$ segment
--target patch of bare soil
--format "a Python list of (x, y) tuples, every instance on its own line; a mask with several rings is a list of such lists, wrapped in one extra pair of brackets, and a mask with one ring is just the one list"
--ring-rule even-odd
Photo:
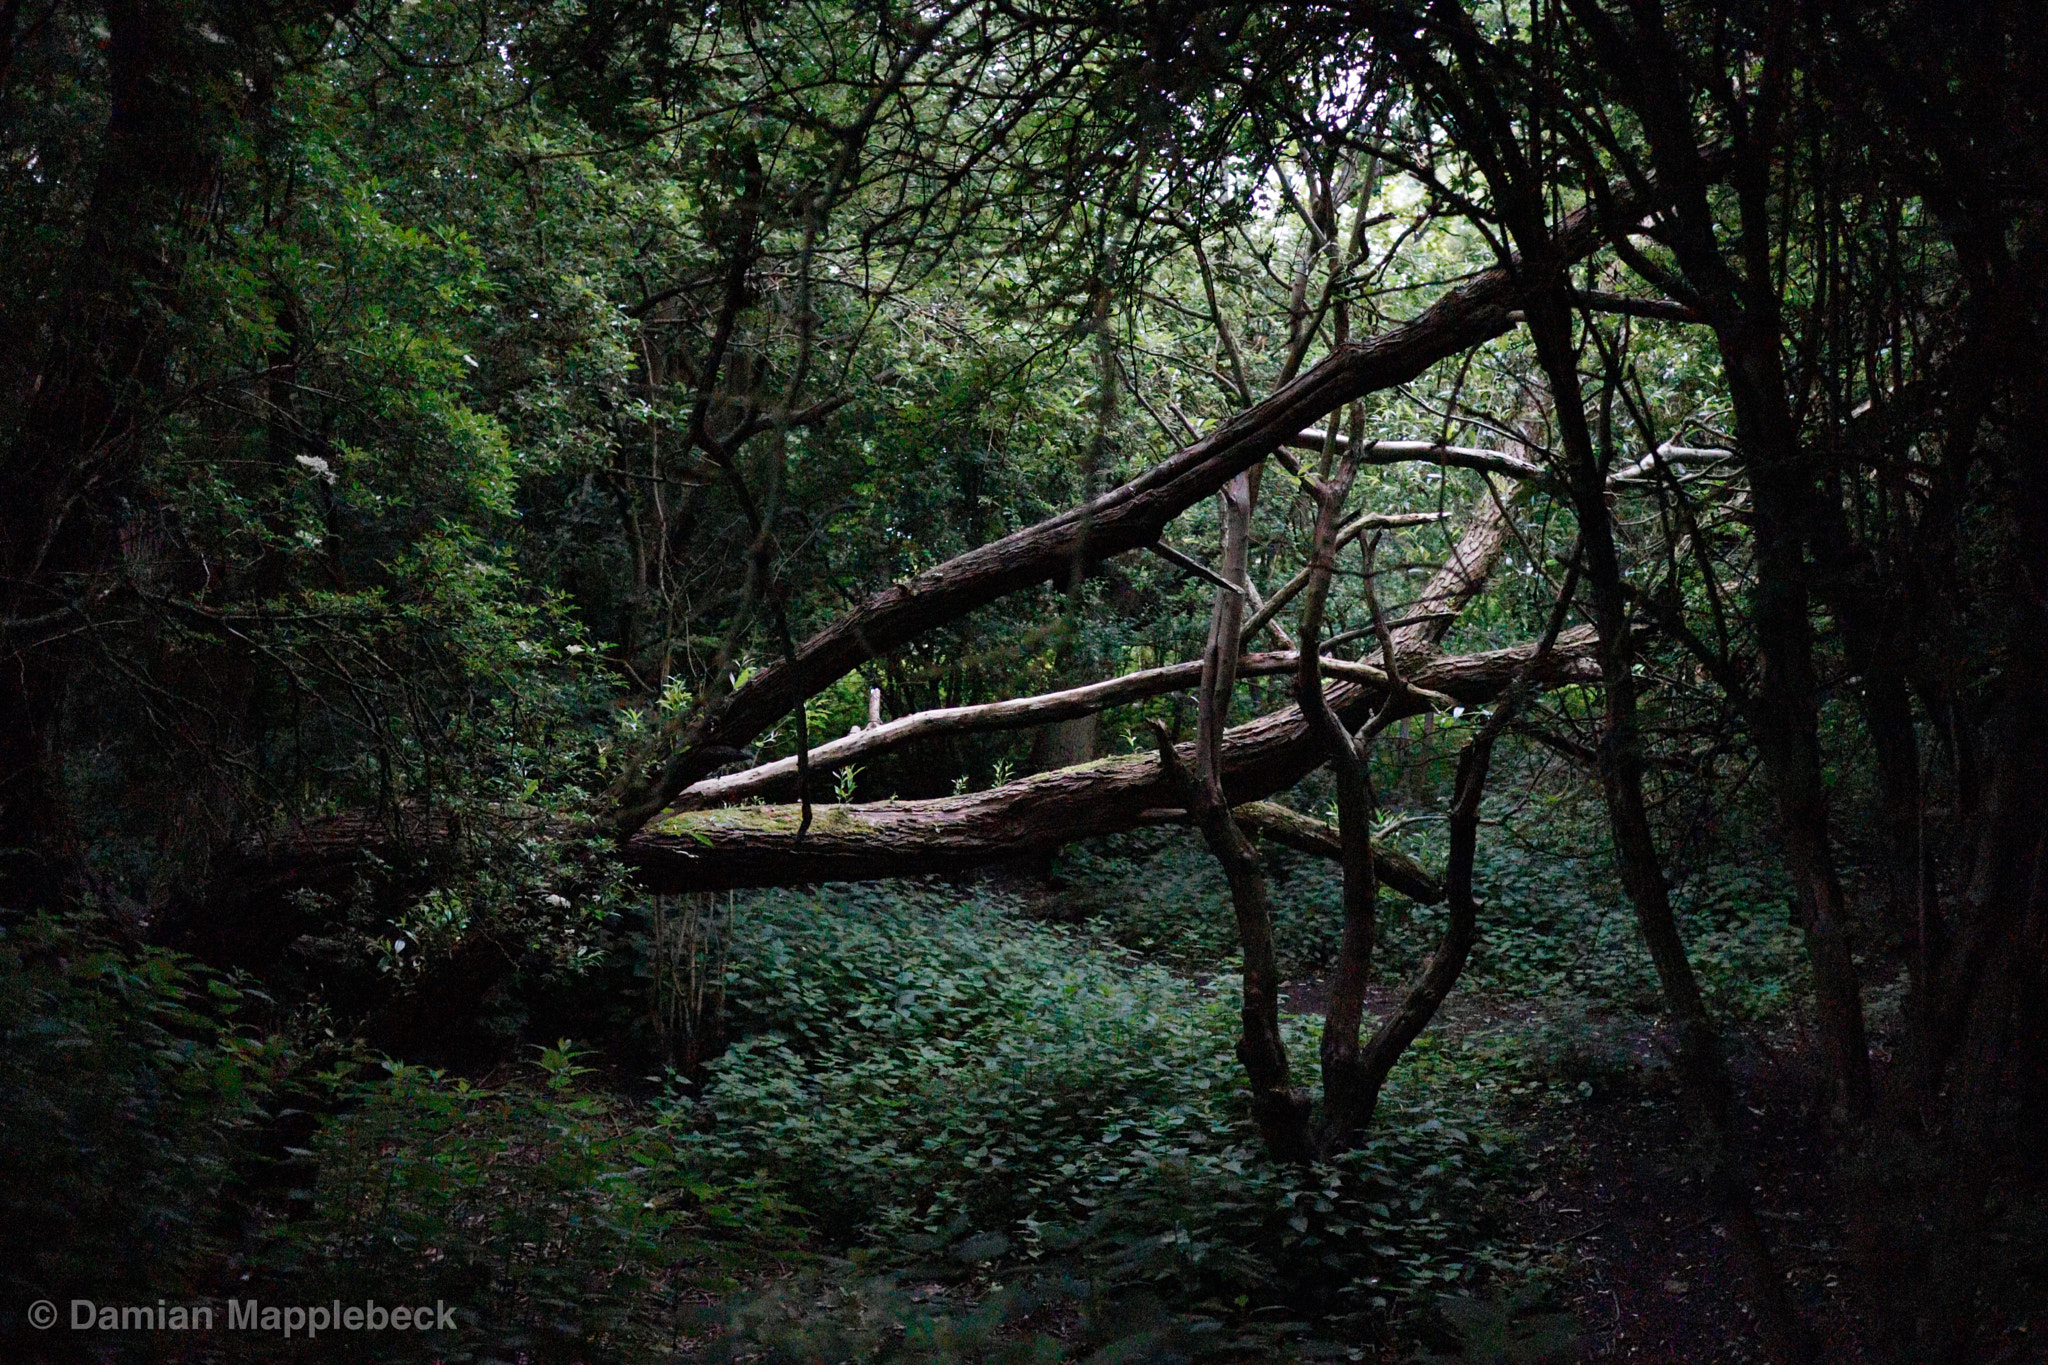
[[(1708, 1213), (1679, 1104), (1663, 1085), (1614, 1086), (1578, 1105), (1536, 1116), (1529, 1131), (1544, 1182), (1521, 1200), (1516, 1238), (1544, 1251), (1560, 1273), (1565, 1304), (1581, 1324), (1581, 1360), (1730, 1365), (1763, 1359), (1722, 1234)], [(1746, 1154), (1752, 1163), (1754, 1205), (1773, 1235), (1774, 1250), (1803, 1315), (1821, 1337), (1827, 1360), (1863, 1361), (1841, 1280), (1841, 1229), (1827, 1180), (1825, 1157), (1812, 1136), (1825, 1128), (1812, 1109), (1815, 1075), (1780, 1063), (1743, 1066), (1738, 1077)]]
[[(1743, 1365), (1766, 1358), (1751, 1329), (1739, 1279), (1707, 1206), (1678, 1097), (1673, 1093), (1664, 1042), (1647, 1020), (1627, 1030), (1614, 1054), (1627, 1062), (1589, 1082), (1590, 1095), (1523, 1106), (1502, 1116), (1521, 1131), (1535, 1160), (1537, 1184), (1516, 1200), (1506, 1238), (1525, 1246), (1557, 1275), (1560, 1304), (1579, 1323), (1578, 1361), (1669, 1363), (1673, 1365)], [(1744, 1154), (1751, 1164), (1754, 1205), (1771, 1234), (1779, 1265), (1828, 1362), (1865, 1362), (1844, 1283), (1841, 1218), (1828, 1179), (1823, 1075), (1812, 1038), (1795, 1029), (1745, 1039), (1733, 1059)], [(1551, 1013), (1535, 1002), (1453, 993), (1431, 1028), (1448, 1041), (1477, 1032), (1555, 1026)], [(1286, 1008), (1301, 1013), (1322, 1013), (1328, 996), (1319, 980), (1286, 983)], [(1398, 1002), (1398, 989), (1375, 989), (1367, 1009), (1382, 1014)]]

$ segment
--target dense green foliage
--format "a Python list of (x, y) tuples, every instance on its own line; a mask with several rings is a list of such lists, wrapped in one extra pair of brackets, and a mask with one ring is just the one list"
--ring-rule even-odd
[[(343, 1302), (375, 1300), (398, 1284), (420, 1299), (456, 1305), (457, 1329), (435, 1332), (421, 1351), (437, 1357), (575, 1359), (596, 1348), (620, 1359), (670, 1350), (689, 1319), (685, 1303), (704, 1292), (729, 1292), (797, 1238), (781, 1202), (746, 1183), (715, 1187), (679, 1163), (665, 1131), (627, 1105), (585, 1088), (578, 1052), (566, 1044), (542, 1050), (532, 1072), (486, 1087), (391, 1062), (360, 1078), (328, 1077), (342, 1111), (301, 1155), (315, 1178), (296, 1219), (264, 1229), (243, 1254), (244, 1287), (285, 1303), (337, 1294)], [(343, 1337), (324, 1345), (309, 1341), (301, 1354), (321, 1358), (360, 1359), (361, 1346)]]
[(162, 950), (122, 951), (46, 919), (7, 929), (0, 947), (0, 1185), (0, 1214), (14, 1249), (1, 1273), (6, 1293), (27, 1303), (63, 1286), (88, 1297), (132, 1300), (203, 1291), (210, 1284), (206, 1261), (227, 1231), (213, 1217), (270, 1106), (289, 1057), (239, 1014), (258, 1002), (230, 981)]
[[(392, 1284), (460, 1306), (458, 1331), (428, 1339), (436, 1355), (632, 1358), (713, 1328), (802, 1356), (828, 1341), (858, 1360), (901, 1351), (949, 1360), (1026, 1347), (1050, 1361), (1069, 1348), (1024, 1326), (1050, 1304), (1092, 1323), (1080, 1336), (1135, 1349), (1268, 1350), (1302, 1322), (1325, 1334), (1525, 1264), (1530, 1251), (1499, 1239), (1500, 1200), (1527, 1164), (1510, 1129), (1531, 1106), (1636, 1084), (1633, 1058), (1600, 1050), (1598, 1024), (1487, 1028), (1447, 1044), (1426, 1038), (1399, 1077), (1384, 1129), (1332, 1167), (1291, 1173), (1262, 1159), (1234, 1062), (1231, 978), (1197, 983), (1076, 930), (1021, 919), (1015, 900), (931, 888), (753, 896), (735, 907), (725, 986), (734, 1042), (701, 1087), (646, 1104), (606, 1095), (587, 1054), (563, 1043), (482, 1084), (395, 1062), (376, 1065), (277, 1036), (266, 1047), (235, 1022), (242, 993), (167, 954), (86, 953), (51, 930), (15, 935), (24, 995), (8, 1049), (15, 1067), (9, 1150), (22, 1169), (9, 1215), (49, 1229), (41, 1256), (15, 1272), (21, 1293), (208, 1293), (210, 1265), (236, 1267), (233, 1292), (287, 1302), (308, 1292), (372, 1299)], [(1550, 881), (1497, 923), (1503, 935), (1572, 909), (1574, 895)], [(1540, 964), (1502, 956), (1488, 985), (1512, 996), (1554, 992)], [(745, 1292), (707, 1319), (704, 1297), (745, 1289), (773, 1264), (799, 1269), (798, 1286)], [(98, 1189), (124, 1203), (53, 1210), (36, 1199)], [(298, 1347), (293, 1359), (362, 1358), (339, 1337)], [(931, 1302), (904, 1298), (906, 1283), (954, 1285)], [(1749, 988), (1781, 992), (1794, 983), (1752, 969)], [(309, 1128), (289, 1097), (332, 1115)], [(125, 1230), (153, 1219), (158, 1234), (137, 1242)]]
[[(1552, 1136), (1603, 1104), (1677, 1116), (1766, 1353), (1803, 1362), (1816, 1350), (1751, 1202), (1753, 1055), (1772, 1055), (1772, 1123), (1795, 1125), (1847, 1246), (1857, 1350), (1953, 1365), (2021, 1318), (2036, 1268), (1986, 1239), (2038, 1223), (2048, 1100), (2048, 617), (2047, 38), (2029, 5), (1625, 3), (899, 5), (29, 0), (0, 7), (0, 1255), (0, 1353), (162, 1359), (161, 1338), (26, 1338), (17, 1299), (350, 1298), (413, 1290), (461, 1306), (414, 1354), (443, 1359), (1162, 1360), (1463, 1349), (1465, 1360), (1568, 1352), (1566, 1232), (1517, 1221)], [(811, 752), (885, 719), (1046, 693), (1201, 658), (1207, 672), (1077, 720), (1040, 711), (812, 763)], [(1447, 884), (1443, 905), (1357, 897), (1366, 866), (1240, 840), (1231, 803), (1264, 797), (1400, 849)], [(1361, 698), (1334, 739), (1305, 674), (1217, 680), (1228, 651), (1292, 650), (1311, 633)], [(802, 755), (804, 773), (759, 777), (716, 840), (648, 823), (698, 782)], [(1237, 608), (1301, 590), (1254, 633), (1225, 638)], [(345, 1337), (245, 1349), (361, 1359)], [(990, 880), (842, 882), (878, 870)], [(1338, 545), (1357, 513), (1401, 514)]]
[[(1501, 997), (1590, 1004), (1630, 1011), (1655, 1010), (1657, 986), (1631, 910), (1614, 879), (1612, 855), (1583, 811), (1561, 823), (1555, 810), (1544, 824), (1552, 836), (1534, 844), (1515, 839), (1516, 815), (1502, 810), (1502, 835), (1486, 842), (1475, 875), (1488, 911), (1465, 979)], [(1076, 845), (1058, 863), (1065, 908), (1086, 912), (1092, 925), (1122, 946), (1198, 971), (1226, 957), (1233, 946), (1228, 892), (1220, 871), (1190, 835), (1177, 832), (1117, 837), (1098, 846)], [(1778, 1017), (1795, 1002), (1801, 970), (1801, 944), (1789, 918), (1789, 886), (1775, 865), (1725, 849), (1673, 889), (1696, 970), (1718, 1014), (1753, 1021)], [(1328, 863), (1273, 850), (1274, 927), (1281, 966), (1291, 980), (1315, 977), (1333, 960), (1339, 927), (1327, 909), (1339, 898), (1338, 878)], [(1376, 957), (1389, 977), (1411, 976), (1443, 931), (1443, 908), (1411, 905), (1390, 895), (1381, 907)], [(1407, 841), (1426, 865), (1441, 861), (1441, 840), (1413, 830)], [(1576, 830), (1581, 840), (1555, 838)]]
[(870, 1240), (885, 1249), (1072, 1261), (1081, 1273), (1157, 1285), (1175, 1302), (1208, 1302), (1220, 1313), (1253, 1294), (1357, 1306), (1471, 1276), (1481, 1207), (1473, 1177), (1504, 1169), (1481, 1115), (1432, 1105), (1427, 1064), (1396, 1099), (1403, 1119), (1331, 1170), (1302, 1179), (1262, 1162), (1229, 1050), (1235, 1012), (1228, 978), (1205, 987), (982, 906), (844, 892), (824, 898), (775, 897), (756, 902), (742, 917), (728, 1002), (751, 1033), (714, 1066), (701, 1103), (709, 1112), (701, 1148), (716, 1166), (774, 1181), (839, 1239)]

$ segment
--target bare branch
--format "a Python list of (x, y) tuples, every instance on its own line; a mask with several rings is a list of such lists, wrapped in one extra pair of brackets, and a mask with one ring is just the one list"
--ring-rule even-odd
[[(652, 890), (677, 891), (884, 877), (962, 870), (1055, 849), (1077, 840), (1136, 828), (1185, 809), (1181, 793), (1164, 780), (1156, 755), (1133, 755), (1037, 774), (993, 790), (940, 799), (823, 806), (801, 846), (791, 838), (799, 815), (794, 805), (747, 806), (667, 814), (622, 847), (622, 855)], [(1289, 788), (1326, 760), (1298, 707), (1292, 705), (1233, 728), (1222, 737), (1220, 771), (1226, 798), (1234, 807)], [(1416, 688), (1396, 714), (1418, 714), (1429, 709), (1420, 688), (1471, 709), (1494, 701), (1535, 651), (1533, 646), (1448, 658), (1423, 645), (1402, 666)], [(1538, 686), (1598, 683), (1590, 632), (1566, 632), (1535, 672)], [(1356, 725), (1379, 708), (1388, 687), (1383, 672), (1352, 663), (1326, 693), (1338, 716)], [(1179, 748), (1185, 762), (1195, 757), (1190, 743)]]
[(1246, 590), (1230, 582), (1192, 557), (1168, 545), (1161, 540), (1144, 547), (1149, 551), (1203, 580), (1225, 591), (1242, 596), (1246, 595)]
[[(1335, 546), (1339, 551), (1367, 531), (1428, 524), (1448, 519), (1448, 513), (1407, 513), (1385, 514), (1372, 513), (1357, 517), (1338, 531)], [(1310, 568), (1304, 567), (1259, 607), (1252, 618), (1246, 623), (1243, 640), (1247, 642), (1296, 596), (1309, 581)]]
[[(1412, 461), (1498, 474), (1515, 479), (1537, 481), (1548, 477), (1548, 471), (1542, 466), (1501, 451), (1452, 445), (1439, 442), (1415, 440), (1377, 440), (1369, 443), (1360, 458), (1362, 464), (1392, 464)], [(1308, 428), (1289, 438), (1285, 444), (1294, 448), (1320, 452), (1331, 438), (1329, 433), (1319, 428)], [(1340, 433), (1334, 437), (1338, 449), (1344, 449), (1348, 439)]]
[[(1271, 801), (1253, 801), (1234, 808), (1233, 814), (1242, 827), (1296, 851), (1336, 861), (1343, 857), (1339, 832), (1333, 826)], [(1373, 848), (1373, 862), (1378, 881), (1420, 904), (1437, 904), (1443, 899), (1443, 887), (1412, 859), (1376, 843)]]
[[(1151, 544), (1173, 518), (1273, 452), (1312, 421), (1359, 397), (1409, 381), (1437, 362), (1502, 335), (1514, 325), (1507, 316), (1526, 288), (1514, 271), (1503, 267), (1478, 275), (1399, 328), (1341, 347), (1260, 403), (1238, 414), (1209, 436), (1183, 449), (1137, 478), (1084, 505), (965, 553), (877, 594), (799, 647), (794, 658), (773, 665), (681, 726), (670, 755), (655, 778), (622, 793), (615, 829), (622, 839), (637, 831), (674, 797), (717, 765), (712, 751), (742, 747), (800, 703), (855, 668), (936, 627), (1023, 588), (1051, 580), (1065, 582), (1074, 568)], [(1560, 235), (1562, 259), (1578, 259), (1603, 241), (1590, 212), (1574, 216)]]

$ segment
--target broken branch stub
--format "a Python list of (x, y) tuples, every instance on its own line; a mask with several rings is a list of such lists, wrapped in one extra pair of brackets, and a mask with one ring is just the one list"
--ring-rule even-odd
[[(1358, 342), (1346, 344), (1272, 394), (1138, 477), (1082, 506), (964, 553), (876, 594), (728, 695), (708, 705), (687, 724), (654, 782), (622, 797), (615, 827), (622, 840), (630, 838), (681, 792), (719, 766), (710, 750), (743, 747), (804, 701), (865, 662), (880, 657), (928, 631), (1014, 592), (1070, 575), (1076, 568), (1152, 544), (1175, 517), (1261, 461), (1316, 420), (1357, 398), (1415, 379), (1435, 363), (1509, 332), (1525, 284), (1512, 269), (1496, 268), (1451, 291), (1407, 324)], [(1561, 261), (1590, 255), (1603, 239), (1593, 213), (1584, 209), (1569, 219), (1556, 238)]]

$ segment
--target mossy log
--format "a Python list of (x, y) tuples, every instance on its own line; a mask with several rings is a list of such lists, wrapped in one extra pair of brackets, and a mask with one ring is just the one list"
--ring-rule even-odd
[[(623, 853), (649, 887), (663, 891), (705, 890), (954, 872), (1051, 851), (1077, 840), (1183, 818), (1180, 800), (1153, 754), (1111, 758), (1028, 777), (994, 789), (938, 799), (814, 806), (811, 825), (799, 835), (803, 809), (794, 803), (666, 813), (624, 844)], [(1232, 806), (1257, 801), (1292, 786), (1324, 760), (1298, 708), (1290, 706), (1230, 729), (1223, 738), (1222, 779)], [(1402, 675), (1413, 687), (1441, 694), (1466, 707), (1483, 706), (1498, 696), (1536, 647), (1527, 646), (1464, 656), (1414, 657), (1403, 661)], [(1543, 685), (1598, 682), (1589, 632), (1565, 635), (1538, 671)], [(1385, 687), (1345, 679), (1330, 686), (1329, 699), (1340, 716), (1355, 726), (1384, 700)], [(1395, 715), (1427, 710), (1427, 700), (1412, 691), (1396, 702)]]

